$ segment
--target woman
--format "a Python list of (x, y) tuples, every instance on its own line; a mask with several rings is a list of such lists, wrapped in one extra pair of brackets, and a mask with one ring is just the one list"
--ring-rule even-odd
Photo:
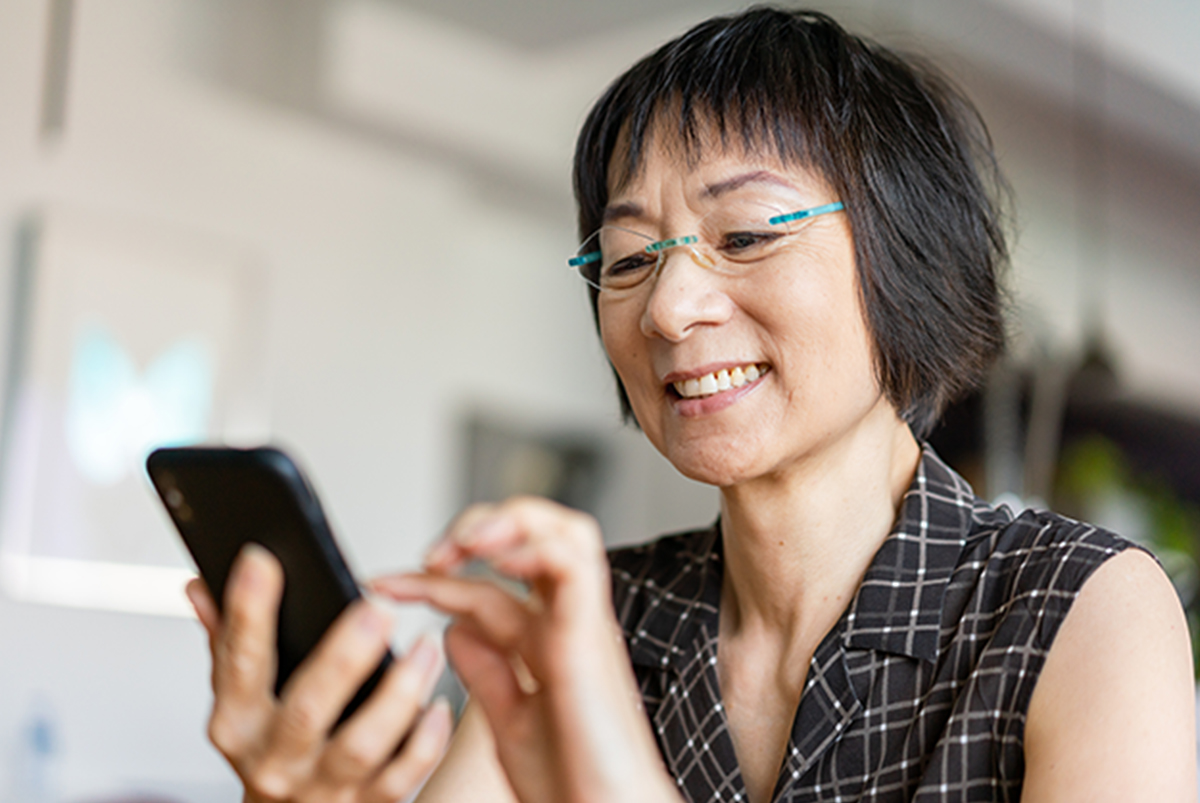
[[(349, 611), (278, 701), (271, 696), (272, 628), (281, 580), (276, 563), (257, 549), (240, 560), (222, 621), (198, 583), (190, 591), (213, 643), (215, 703), (210, 735), (246, 782), (248, 800), (392, 800), (405, 796), (436, 765), (421, 800), (524, 800), (1196, 800), (1193, 694), (1185, 621), (1171, 586), (1152, 558), (1112, 534), (1050, 514), (990, 508), (921, 441), (949, 400), (978, 382), (1004, 343), (996, 276), (1006, 256), (996, 206), (988, 190), (992, 157), (973, 107), (931, 71), (854, 37), (820, 14), (759, 8), (704, 23), (636, 64), (598, 100), (580, 135), (574, 177), (584, 244), (572, 260), (589, 284), (598, 328), (618, 381), (623, 409), (682, 474), (721, 488), (721, 516), (713, 528), (606, 555), (593, 520), (538, 499), (519, 499), (465, 511), (428, 555), (426, 572), (377, 580), (376, 590), (400, 600), (423, 600), (456, 616), (445, 646), (472, 699), (445, 757), (437, 763), (451, 728), (444, 704), (418, 712), (439, 669), (434, 646), (422, 642), (396, 666), (370, 702), (331, 737), (327, 729), (384, 649), (386, 620), (366, 604)], [(525, 599), (454, 572), (473, 558), (530, 583)]]

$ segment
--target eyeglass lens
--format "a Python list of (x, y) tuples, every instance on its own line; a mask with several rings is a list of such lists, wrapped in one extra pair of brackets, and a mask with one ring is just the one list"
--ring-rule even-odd
[(654, 274), (669, 251), (678, 248), (689, 248), (702, 264), (723, 273), (740, 273), (778, 253), (788, 236), (806, 227), (810, 218), (842, 209), (843, 205), (837, 202), (809, 209), (796, 211), (752, 200), (739, 199), (723, 203), (702, 219), (696, 233), (661, 240), (651, 232), (639, 230), (636, 226), (605, 226), (586, 239), (569, 262), (590, 285), (602, 290), (620, 290), (637, 286)]

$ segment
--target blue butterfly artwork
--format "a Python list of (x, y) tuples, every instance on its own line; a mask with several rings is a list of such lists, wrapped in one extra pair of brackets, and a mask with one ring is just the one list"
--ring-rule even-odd
[(83, 477), (96, 485), (114, 485), (141, 467), (148, 452), (161, 446), (190, 444), (206, 439), (214, 392), (215, 362), (210, 346), (199, 336), (182, 337), (165, 347), (141, 372), (130, 353), (107, 328), (95, 323), (82, 327), (73, 341), (65, 419), (66, 444), (74, 465)]

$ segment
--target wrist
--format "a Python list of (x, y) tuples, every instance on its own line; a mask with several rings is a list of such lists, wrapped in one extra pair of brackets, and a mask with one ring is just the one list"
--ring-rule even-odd
[(622, 790), (623, 794), (611, 799), (616, 803), (683, 803), (684, 799), (675, 780), (668, 774), (665, 768), (660, 765), (651, 779), (645, 779), (631, 788)]

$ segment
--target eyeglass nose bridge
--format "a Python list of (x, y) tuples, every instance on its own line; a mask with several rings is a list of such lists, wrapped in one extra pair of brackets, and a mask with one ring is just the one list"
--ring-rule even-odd
[(655, 242), (645, 247), (645, 252), (657, 255), (655, 274), (659, 273), (665, 261), (667, 251), (675, 248), (686, 247), (694, 263), (706, 269), (715, 269), (715, 261), (698, 247), (699, 239), (698, 235), (686, 235)]

